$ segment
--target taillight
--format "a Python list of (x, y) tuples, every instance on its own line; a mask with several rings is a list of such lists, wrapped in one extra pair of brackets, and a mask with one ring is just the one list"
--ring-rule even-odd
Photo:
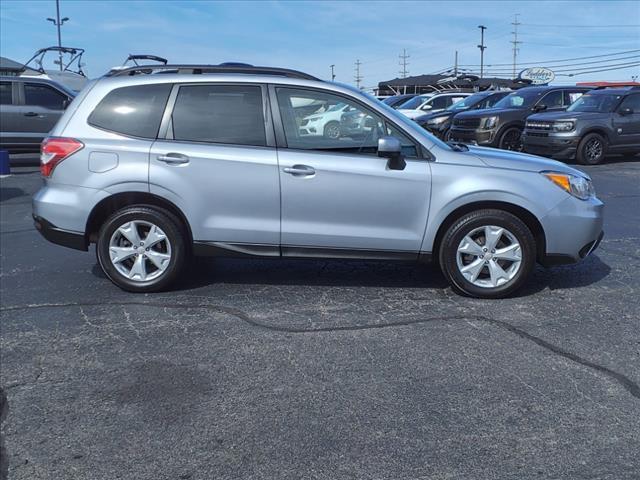
[(59, 137), (48, 137), (41, 143), (40, 169), (42, 176), (49, 177), (54, 169), (60, 162), (84, 147), (83, 143), (75, 139)]

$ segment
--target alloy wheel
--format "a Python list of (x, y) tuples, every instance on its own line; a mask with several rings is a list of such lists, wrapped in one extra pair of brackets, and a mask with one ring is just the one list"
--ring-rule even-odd
[(597, 138), (591, 138), (584, 146), (585, 157), (591, 162), (597, 162), (600, 157), (602, 156), (603, 152), (603, 145), (601, 141)]
[(520, 130), (513, 128), (506, 132), (503, 137), (502, 142), (501, 148), (512, 151), (522, 151), (523, 147)]
[(464, 237), (458, 245), (456, 257), (457, 267), (465, 279), (476, 286), (486, 288), (494, 288), (506, 284), (516, 276), (522, 264), (522, 248), (516, 237), (510, 231), (503, 227), (492, 225), (488, 225), (474, 229)]
[(138, 282), (144, 282), (154, 280), (163, 274), (171, 262), (172, 254), (171, 244), (166, 234), (156, 225), (147, 221), (136, 220), (125, 223), (115, 230), (109, 241), (109, 257), (112, 264), (119, 273), (128, 279)]

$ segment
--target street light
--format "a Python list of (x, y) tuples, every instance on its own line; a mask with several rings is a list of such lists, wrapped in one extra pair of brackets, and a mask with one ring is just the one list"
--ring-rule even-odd
[[(61, 27), (66, 21), (70, 21), (68, 17), (60, 18), (59, 0), (56, 0), (56, 19), (51, 18), (47, 18), (47, 20), (52, 22), (57, 28), (58, 46), (60, 48), (62, 47), (61, 38)], [(59, 50), (59, 66), (61, 72), (63, 70), (62, 53), (63, 51)]]

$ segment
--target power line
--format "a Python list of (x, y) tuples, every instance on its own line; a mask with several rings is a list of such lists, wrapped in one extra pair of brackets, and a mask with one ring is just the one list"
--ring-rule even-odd
[(607, 25), (581, 25), (559, 24), (532, 24), (526, 23), (523, 25), (536, 27), (538, 28), (542, 27), (557, 28), (640, 28), (640, 24), (629, 24)]
[[(537, 64), (542, 64), (563, 63), (569, 61), (588, 59), (596, 58), (600, 58), (610, 56), (617, 56), (625, 54), (634, 53), (640, 52), (640, 49), (636, 49), (632, 50), (618, 52), (591, 56), (577, 57), (565, 59), (552, 60), (538, 61), (520, 62), (520, 64), (524, 63)], [(488, 64), (487, 67), (500, 66), (512, 66), (512, 63), (497, 63), (493, 64)], [(480, 66), (477, 64), (463, 64), (462, 66)]]
[(623, 70), (635, 67), (640, 67), (640, 62), (635, 64), (624, 67), (621, 67), (602, 69), (588, 71), (576, 73), (568, 74), (560, 74), (557, 76), (570, 77), (593, 73), (597, 73), (602, 72), (618, 70)]
[(400, 62), (399, 64), (402, 68), (403, 69), (399, 72), (402, 78), (406, 78), (408, 73), (407, 68), (408, 63), (407, 60), (410, 56), (411, 55), (406, 54), (406, 49), (403, 49), (403, 54), (399, 55)]
[[(640, 54), (638, 55), (634, 55), (604, 60), (585, 62), (570, 64), (557, 65), (553, 68), (579, 67), (586, 65), (590, 65), (615, 62), (616, 61), (636, 59), (640, 59)], [(505, 73), (511, 70), (507, 68), (488, 68), (487, 71), (496, 72), (501, 72)], [(605, 67), (609, 65), (599, 65), (596, 67), (592, 66), (587, 68), (592, 68)]]

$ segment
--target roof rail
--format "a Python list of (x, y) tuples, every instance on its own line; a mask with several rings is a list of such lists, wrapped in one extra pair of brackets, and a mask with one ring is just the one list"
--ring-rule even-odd
[(182, 64), (170, 65), (142, 65), (114, 71), (108, 73), (104, 76), (131, 76), (139, 74), (167, 73), (190, 74), (227, 73), (282, 76), (286, 77), (320, 81), (320, 79), (305, 73), (294, 70), (272, 67), (265, 67), (237, 64), (205, 65), (194, 65)]

